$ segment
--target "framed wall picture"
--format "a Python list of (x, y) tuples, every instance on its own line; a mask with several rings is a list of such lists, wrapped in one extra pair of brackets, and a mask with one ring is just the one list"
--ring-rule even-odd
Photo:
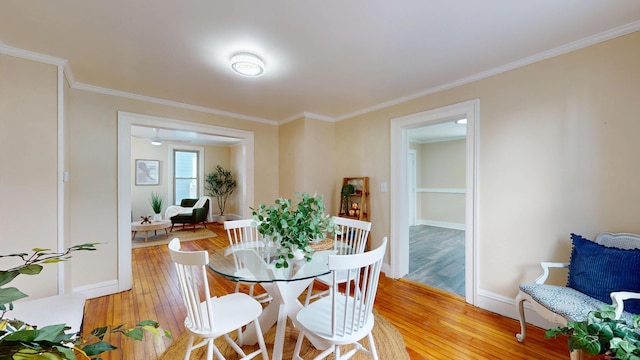
[(159, 160), (151, 160), (137, 159), (135, 163), (136, 163), (136, 176), (135, 185), (159, 185)]

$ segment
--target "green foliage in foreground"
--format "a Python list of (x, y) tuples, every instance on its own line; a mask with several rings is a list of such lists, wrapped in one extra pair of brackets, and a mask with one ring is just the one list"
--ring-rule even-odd
[[(88, 243), (70, 247), (65, 252), (59, 253), (53, 252), (49, 249), (35, 248), (32, 254), (20, 253), (5, 255), (0, 255), (0, 258), (19, 258), (24, 264), (5, 270), (0, 270), (0, 360), (52, 360), (101, 359), (97, 355), (117, 349), (104, 340), (105, 335), (112, 333), (119, 333), (129, 338), (143, 340), (144, 331), (148, 331), (157, 335), (161, 335), (161, 330), (158, 323), (151, 320), (141, 321), (130, 329), (124, 324), (115, 327), (109, 326), (100, 327), (93, 330), (88, 338), (83, 338), (66, 332), (71, 328), (64, 324), (53, 325), (40, 328), (17, 319), (5, 319), (6, 312), (14, 308), (13, 302), (28, 296), (14, 287), (4, 287), (19, 275), (37, 275), (43, 270), (43, 264), (56, 263), (70, 259), (70, 253), (77, 251), (94, 251), (96, 243)], [(171, 337), (170, 332), (164, 331), (164, 336)]]
[(602, 311), (596, 311), (589, 313), (587, 320), (568, 322), (566, 326), (548, 330), (545, 334), (546, 338), (561, 336), (567, 336), (570, 350), (582, 350), (591, 356), (601, 355), (605, 358), (609, 359), (630, 360), (640, 360), (640, 336), (638, 332), (640, 323), (640, 315), (635, 315), (631, 324), (627, 324), (624, 320), (615, 320), (615, 307), (611, 305), (603, 306)]

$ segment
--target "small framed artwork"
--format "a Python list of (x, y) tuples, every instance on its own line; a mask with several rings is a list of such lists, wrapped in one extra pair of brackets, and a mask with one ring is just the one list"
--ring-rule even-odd
[(159, 185), (159, 160), (152, 160), (136, 159), (136, 178), (135, 185)]

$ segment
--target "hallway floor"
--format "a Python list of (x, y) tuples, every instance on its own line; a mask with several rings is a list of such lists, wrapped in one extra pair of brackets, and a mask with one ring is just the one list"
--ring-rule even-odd
[(405, 278), (465, 297), (465, 231), (425, 225), (410, 226), (410, 256), (409, 273)]

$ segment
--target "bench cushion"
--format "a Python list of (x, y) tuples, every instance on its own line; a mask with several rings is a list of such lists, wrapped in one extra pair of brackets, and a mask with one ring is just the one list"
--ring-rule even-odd
[[(599, 311), (604, 305), (611, 305), (611, 302), (607, 303), (603, 302), (578, 291), (572, 288), (545, 284), (520, 284), (520, 290), (529, 295), (535, 301), (547, 309), (563, 317), (568, 321), (584, 321), (587, 317), (588, 313), (592, 311)], [(627, 311), (623, 311), (621, 318), (630, 324), (633, 314)]]
[[(573, 245), (569, 268), (569, 274), (567, 286), (607, 304), (611, 302), (610, 293), (616, 291), (640, 292), (640, 250), (636, 249), (631, 250), (608, 247), (599, 244), (575, 234), (571, 234)], [(635, 314), (640, 313), (640, 300), (627, 300), (625, 304), (625, 310)]]
[(69, 293), (61, 295), (56, 295), (48, 297), (31, 300), (31, 299), (21, 301), (14, 303), (14, 310), (8, 312), (4, 317), (18, 319), (23, 321), (30, 325), (34, 325), (40, 328), (51, 325), (64, 324), (70, 326), (70, 333), (78, 333), (81, 329), (83, 318), (85, 302), (88, 297), (81, 293)]

